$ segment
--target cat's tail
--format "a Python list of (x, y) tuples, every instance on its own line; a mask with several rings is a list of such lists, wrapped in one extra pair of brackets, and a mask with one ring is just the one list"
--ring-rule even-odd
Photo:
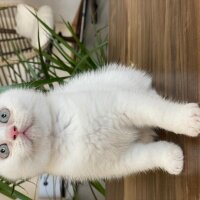
[(156, 132), (149, 128), (145, 128), (141, 129), (141, 130), (139, 134), (139, 137), (138, 142), (143, 143), (150, 143), (156, 140), (157, 136)]

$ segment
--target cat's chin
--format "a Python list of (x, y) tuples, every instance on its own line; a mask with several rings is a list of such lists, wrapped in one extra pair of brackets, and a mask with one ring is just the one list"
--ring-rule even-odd
[(24, 142), (25, 143), (33, 143), (32, 139), (28, 136), (26, 135), (28, 134), (20, 134), (17, 140), (20, 140)]

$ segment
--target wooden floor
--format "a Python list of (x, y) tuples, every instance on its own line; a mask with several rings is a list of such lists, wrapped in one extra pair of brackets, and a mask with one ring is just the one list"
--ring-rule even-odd
[[(110, 10), (109, 57), (111, 61), (129, 64), (135, 63), (139, 67), (151, 73), (153, 77), (153, 83), (159, 93), (165, 96), (179, 101), (200, 102), (200, 1), (192, 0), (110, 0)], [(185, 157), (184, 172), (179, 176), (173, 176), (161, 171), (149, 172), (144, 174), (136, 175), (120, 180), (112, 181), (107, 183), (107, 200), (200, 200), (200, 136), (197, 138), (191, 138), (184, 136), (178, 136), (170, 132), (159, 131), (160, 138), (177, 143), (183, 148)]]

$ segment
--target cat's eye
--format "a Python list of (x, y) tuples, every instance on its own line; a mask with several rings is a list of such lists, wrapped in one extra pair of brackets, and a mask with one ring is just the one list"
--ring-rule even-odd
[(3, 158), (4, 159), (8, 157), (10, 153), (9, 149), (7, 145), (8, 144), (1, 144), (0, 147), (0, 158)]
[(4, 108), (0, 110), (0, 122), (5, 123), (7, 123), (10, 117), (10, 111), (6, 108)]

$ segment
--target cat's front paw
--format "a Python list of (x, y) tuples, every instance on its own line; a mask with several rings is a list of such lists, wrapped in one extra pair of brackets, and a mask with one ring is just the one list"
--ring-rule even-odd
[(166, 148), (166, 152), (164, 160), (164, 168), (167, 172), (171, 174), (176, 175), (180, 174), (183, 168), (183, 160), (184, 158), (182, 150), (178, 145), (171, 143), (170, 142)]
[(200, 131), (200, 109), (198, 105), (199, 104), (194, 103), (190, 103), (188, 104), (182, 105), (180, 110), (174, 116), (177, 121), (177, 131), (175, 132), (186, 135), (193, 137), (195, 137), (199, 135)]

